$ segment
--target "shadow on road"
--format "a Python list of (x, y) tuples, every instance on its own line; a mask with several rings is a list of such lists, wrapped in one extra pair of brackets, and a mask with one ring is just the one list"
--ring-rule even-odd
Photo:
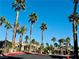
[(61, 59), (65, 58), (63, 59), (66, 59), (66, 56), (61, 56), (53, 55), (48, 55), (52, 58)]
[(16, 57), (4, 56), (0, 56), (0, 59), (23, 59), (20, 57)]
[[(62, 59), (66, 59), (67, 57), (68, 56), (64, 56), (52, 55), (48, 55), (52, 58)], [(74, 56), (71, 56), (68, 58), (75, 59)], [(79, 56), (78, 57), (79, 59)]]

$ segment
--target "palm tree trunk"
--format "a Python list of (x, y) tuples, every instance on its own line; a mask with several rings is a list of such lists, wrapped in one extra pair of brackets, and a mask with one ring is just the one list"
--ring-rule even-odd
[(69, 46), (69, 42), (67, 42), (66, 47), (66, 51), (68, 54), (68, 50), (70, 47)]
[(44, 37), (44, 31), (42, 29), (42, 44), (45, 44), (43, 43)]
[(63, 45), (62, 47), (63, 43), (59, 44), (61, 45), (61, 50), (60, 48), (61, 52), (61, 55), (63, 55)]
[(31, 45), (32, 33), (32, 24), (31, 22), (30, 29), (30, 45), (29, 52), (32, 52), (30, 51), (31, 49)]
[(30, 29), (30, 42), (32, 38), (32, 24), (31, 22)]
[(20, 35), (20, 50), (21, 52), (22, 44), (22, 39), (23, 35)]
[(73, 26), (73, 31), (74, 43), (74, 57), (77, 58), (78, 58), (78, 46), (77, 35), (77, 26), (76, 21), (74, 21)]
[(6, 33), (5, 40), (5, 52), (7, 52), (7, 41), (6, 43), (7, 39), (8, 29), (6, 29)]
[(44, 44), (43, 39), (44, 41), (44, 31), (42, 29), (42, 44), (41, 55), (43, 51)]
[(66, 51), (68, 55), (68, 41), (66, 44)]
[[(77, 26), (76, 21), (77, 20), (73, 19), (73, 32), (74, 44), (74, 57), (77, 58), (78, 58), (78, 47), (77, 34)], [(74, 8), (74, 15), (76, 13), (78, 1), (76, 3), (75, 1)]]
[(15, 45), (16, 41), (15, 43), (16, 39), (16, 32), (18, 20), (19, 15), (19, 11), (16, 11), (16, 20), (14, 24), (13, 36), (13, 37), (12, 41), (14, 42), (12, 42), (14, 46), (12, 47), (15, 48)]

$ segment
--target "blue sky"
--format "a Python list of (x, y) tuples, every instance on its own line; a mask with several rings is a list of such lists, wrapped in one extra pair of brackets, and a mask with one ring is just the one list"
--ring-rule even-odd
[[(33, 30), (32, 37), (34, 38), (41, 43), (41, 33), (40, 26), (42, 22), (45, 22), (46, 23), (48, 28), (44, 33), (44, 43), (48, 42), (48, 43), (52, 44), (51, 39), (52, 37), (56, 37), (57, 40), (61, 38), (65, 38), (69, 36), (71, 38), (71, 42), (73, 46), (73, 37), (72, 33), (73, 35), (72, 30), (72, 23), (70, 23), (68, 17), (73, 11), (73, 1), (71, 0), (26, 0), (26, 9), (27, 10), (23, 11), (21, 9), (19, 17), (19, 22), (21, 26), (24, 25), (26, 25), (27, 29), (27, 31), (24, 35), (24, 36), (27, 35), (29, 36), (30, 23), (28, 23), (28, 18), (29, 20), (28, 15), (32, 13), (32, 12), (36, 12), (38, 16), (38, 20), (33, 26)], [(4, 16), (7, 20), (8, 21), (13, 25), (15, 20), (16, 14), (16, 12), (12, 9), (12, 5), (11, 5), (13, 1), (14, 0), (0, 0), (0, 16)], [(4, 27), (4, 25), (0, 27), (0, 40), (4, 40), (5, 38), (5, 30), (2, 29), (6, 29)], [(13, 34), (12, 30), (9, 30), (8, 37), (9, 41), (10, 39), (11, 41)], [(17, 41), (19, 41), (19, 36), (17, 33)], [(23, 41), (25, 41), (24, 37), (23, 36)], [(79, 39), (79, 34), (78, 37)], [(79, 33), (79, 30), (78, 31)]]

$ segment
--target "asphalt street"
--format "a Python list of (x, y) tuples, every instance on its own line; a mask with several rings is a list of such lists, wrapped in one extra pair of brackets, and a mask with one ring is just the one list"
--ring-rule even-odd
[(25, 55), (12, 56), (14, 57), (8, 56), (4, 56), (0, 57), (0, 59), (67, 59), (65, 58), (57, 57), (46, 55), (36, 55), (28, 54), (24, 54)]

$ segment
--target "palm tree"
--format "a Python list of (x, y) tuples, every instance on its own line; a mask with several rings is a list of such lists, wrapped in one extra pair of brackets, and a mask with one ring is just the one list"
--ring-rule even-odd
[(54, 37), (50, 40), (53, 42), (53, 47), (56, 40), (56, 38)]
[(34, 44), (35, 44), (35, 39), (32, 39), (31, 43)]
[(4, 16), (1, 16), (0, 19), (0, 26), (4, 23), (6, 23), (6, 18), (5, 20)]
[(20, 50), (22, 46), (22, 42), (23, 36), (26, 31), (26, 27), (24, 26), (20, 27), (17, 31), (20, 35)]
[(31, 13), (31, 15), (29, 15), (29, 22), (31, 23), (30, 28), (30, 41), (32, 38), (32, 25), (37, 21), (37, 17), (36, 13)]
[(42, 44), (44, 45), (43, 41), (44, 39), (44, 32), (47, 28), (47, 25), (43, 22), (40, 27), (40, 28), (42, 31)]
[(46, 49), (48, 54), (49, 52), (49, 44), (47, 42), (46, 44), (45, 51)]
[(55, 43), (54, 44), (54, 53), (56, 53), (57, 54), (59, 46), (57, 42)]
[(49, 53), (52, 53), (54, 49), (52, 45), (50, 45), (49, 48)]
[(49, 45), (47, 42), (46, 44), (47, 48)]
[(67, 46), (66, 44), (67, 49), (68, 48), (70, 43), (70, 38), (68, 36), (66, 39)]
[(18, 23), (19, 13), (21, 9), (24, 10), (25, 10), (25, 0), (16, 0), (12, 3), (12, 7), (15, 9), (16, 13), (16, 19), (14, 24), (14, 28), (13, 33), (14, 31), (13, 35), (13, 39), (12, 39), (14, 44), (14, 48), (15, 46), (16, 34), (17, 25)]
[(26, 40), (25, 42), (27, 45), (29, 37), (26, 35), (25, 38)]
[[(31, 23), (30, 28), (30, 42), (32, 38), (32, 25), (37, 21), (37, 17), (36, 13), (31, 13), (31, 15), (29, 15), (29, 22)], [(30, 47), (31, 49), (31, 46)], [(29, 50), (30, 52), (30, 49)]]
[(40, 45), (38, 41), (35, 41), (35, 43), (38, 47)]
[(42, 52), (44, 52), (44, 45), (45, 44), (41, 43), (40, 48), (39, 48), (42, 55)]
[(60, 48), (62, 46), (65, 40), (62, 38), (58, 40), (58, 41), (60, 45)]
[[(40, 28), (42, 31), (42, 41), (41, 46), (42, 44), (42, 50), (43, 52), (44, 47), (44, 41), (43, 43), (44, 37), (44, 32), (47, 28), (46, 24), (43, 22), (40, 27)], [(42, 53), (42, 52), (41, 52), (41, 53)]]
[(54, 46), (57, 47), (59, 46), (58, 43), (54, 43)]
[(77, 58), (78, 58), (78, 47), (77, 34), (77, 21), (79, 21), (79, 17), (76, 16), (77, 11), (76, 13), (77, 10), (77, 6), (79, 1), (78, 0), (74, 0), (74, 10), (72, 15), (70, 15), (69, 19), (71, 19), (69, 20), (73, 22), (73, 33), (74, 45), (74, 57)]
[(35, 45), (34, 47), (35, 43), (35, 39), (32, 39), (31, 42), (32, 45), (33, 43), (32, 48), (34, 52), (35, 49)]
[(27, 34), (25, 37), (25, 42), (26, 46), (25, 50), (27, 50), (28, 52), (29, 48), (29, 43), (28, 45), (29, 41), (28, 43), (29, 38)]
[(37, 53), (38, 51), (38, 49), (40, 45), (38, 41), (35, 41), (36, 49), (35, 47), (36, 51)]
[(6, 31), (5, 42), (5, 50), (7, 45), (6, 44), (6, 43), (8, 32), (8, 30), (12, 28), (12, 27), (9, 22), (6, 22), (5, 25)]
[(60, 38), (62, 39), (59, 39), (58, 41), (60, 45), (61, 54), (63, 54), (63, 47), (64, 39)]

